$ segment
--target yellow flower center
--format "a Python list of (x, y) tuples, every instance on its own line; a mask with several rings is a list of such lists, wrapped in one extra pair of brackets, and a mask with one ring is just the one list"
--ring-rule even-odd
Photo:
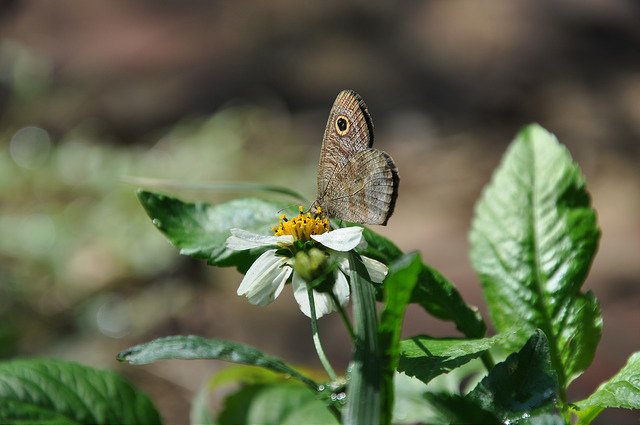
[(320, 206), (313, 215), (308, 211), (305, 215), (303, 206), (299, 206), (299, 214), (291, 219), (287, 219), (285, 214), (281, 214), (279, 225), (271, 229), (276, 236), (291, 235), (298, 241), (305, 242), (311, 239), (310, 235), (316, 235), (328, 232), (330, 228), (328, 219), (323, 215)]

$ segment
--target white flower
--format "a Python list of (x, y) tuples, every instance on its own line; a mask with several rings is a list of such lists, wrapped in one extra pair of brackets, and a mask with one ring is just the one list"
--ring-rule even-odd
[[(294, 258), (277, 254), (279, 248), (293, 248), (295, 241), (295, 237), (289, 234), (278, 236), (264, 236), (234, 228), (226, 242), (227, 248), (239, 251), (254, 248), (271, 247), (257, 258), (245, 275), (237, 291), (238, 295), (246, 295), (250, 303), (263, 306), (269, 304), (279, 295), (288, 279), (292, 276), (292, 284), (295, 298), (304, 314), (311, 317), (310, 305), (307, 289), (307, 283), (293, 268)], [(346, 227), (318, 234), (310, 234), (310, 238), (325, 248), (335, 259), (339, 265), (334, 272), (334, 281), (332, 292), (342, 307), (349, 302), (350, 290), (348, 281), (349, 265), (347, 252), (352, 250), (364, 242), (362, 227)], [(338, 309), (329, 293), (313, 290), (316, 317), (319, 318), (328, 313)], [(378, 283), (382, 282), (387, 272), (387, 267), (382, 263), (363, 256), (362, 259), (372, 281)]]

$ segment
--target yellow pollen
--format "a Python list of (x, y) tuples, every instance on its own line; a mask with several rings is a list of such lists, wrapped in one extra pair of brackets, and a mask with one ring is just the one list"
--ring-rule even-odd
[(300, 206), (298, 215), (288, 220), (283, 213), (280, 217), (280, 221), (278, 226), (271, 228), (276, 236), (289, 235), (293, 235), (295, 239), (305, 242), (311, 239), (310, 235), (316, 235), (328, 232), (330, 228), (328, 219), (321, 214), (319, 208), (317, 213), (313, 216), (310, 212), (304, 213), (304, 207)]

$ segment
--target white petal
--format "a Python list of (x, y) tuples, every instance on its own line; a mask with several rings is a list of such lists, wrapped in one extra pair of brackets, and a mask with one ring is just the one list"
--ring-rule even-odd
[(355, 226), (351, 227), (340, 228), (318, 235), (311, 235), (311, 238), (328, 248), (338, 251), (349, 251), (357, 247), (363, 239), (362, 235), (363, 229), (362, 227)]
[(237, 295), (246, 295), (250, 303), (260, 305), (266, 305), (272, 302), (281, 292), (287, 279), (290, 275), (292, 271), (290, 267), (285, 266), (286, 258), (275, 256), (276, 249), (272, 249), (264, 252), (252, 265), (247, 272), (240, 285), (237, 291)]
[[(388, 269), (386, 265), (378, 261), (365, 256), (361, 256), (362, 261), (369, 275), (370, 280), (375, 283), (382, 283), (388, 272)], [(345, 255), (335, 254), (339, 259), (340, 269), (348, 275), (350, 272), (348, 257)]]
[(370, 278), (372, 282), (377, 283), (382, 283), (388, 273), (388, 269), (386, 265), (378, 261), (365, 256), (361, 256), (362, 261), (366, 268)]
[(336, 281), (333, 288), (333, 291), (341, 306), (345, 306), (349, 302), (350, 292), (350, 288), (349, 283), (345, 275), (338, 269), (335, 274), (336, 276)]
[(226, 247), (237, 251), (260, 247), (271, 246), (278, 244), (293, 244), (293, 235), (273, 236), (259, 235), (242, 229), (234, 228), (229, 231), (231, 231), (231, 236), (226, 241)]
[[(295, 298), (298, 303), (301, 310), (306, 316), (311, 317), (311, 313), (309, 299), (307, 291), (307, 283), (296, 273), (293, 274), (292, 284)], [(326, 314), (336, 310), (335, 304), (328, 293), (321, 293), (314, 290), (312, 292), (314, 298), (314, 302), (316, 314), (316, 318), (320, 318)]]

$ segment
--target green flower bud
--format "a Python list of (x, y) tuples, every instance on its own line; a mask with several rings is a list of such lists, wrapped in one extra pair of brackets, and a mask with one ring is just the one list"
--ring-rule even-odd
[(306, 282), (310, 283), (317, 279), (325, 274), (325, 267), (329, 256), (317, 248), (313, 247), (308, 252), (300, 251), (296, 253), (293, 264), (294, 271), (303, 278)]
[(327, 292), (332, 289), (334, 283), (333, 272), (335, 268), (329, 260), (329, 255), (319, 249), (314, 247), (307, 251), (300, 251), (295, 255), (293, 265), (294, 270), (310, 287), (319, 292)]

